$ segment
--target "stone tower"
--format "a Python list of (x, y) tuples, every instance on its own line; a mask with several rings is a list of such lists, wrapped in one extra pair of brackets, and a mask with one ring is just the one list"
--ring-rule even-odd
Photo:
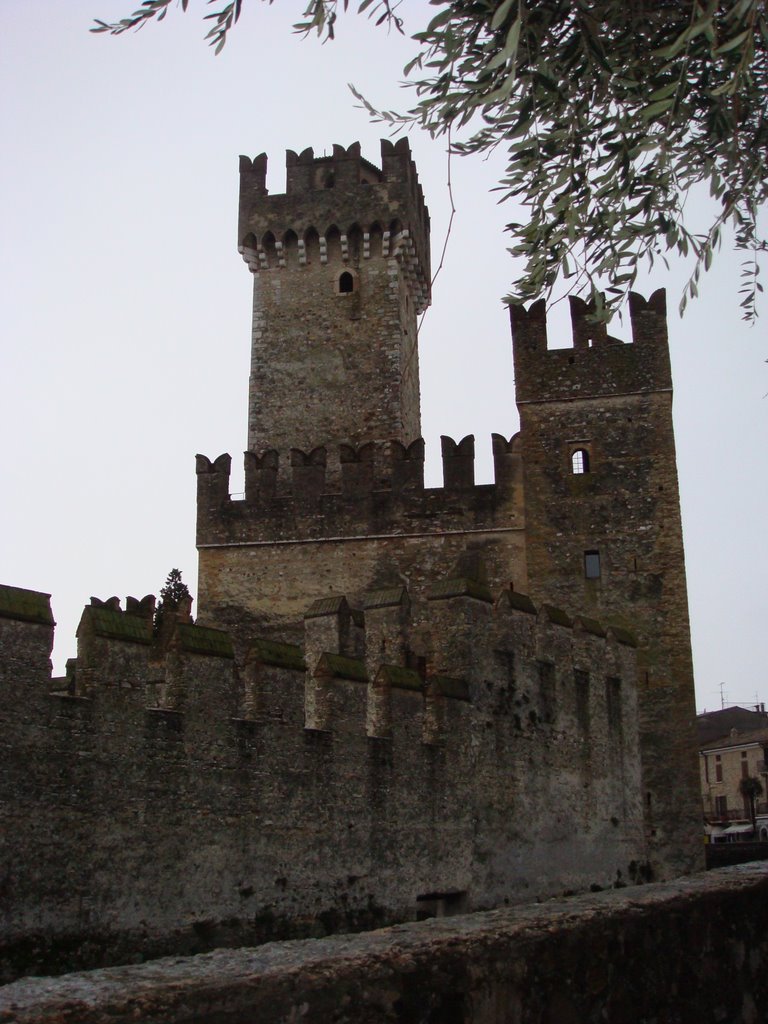
[(407, 141), (381, 141), (381, 168), (361, 158), (359, 143), (315, 159), (312, 149), (288, 153), (285, 194), (266, 194), (266, 157), (242, 158), (238, 246), (254, 277), (253, 338), (244, 496), (232, 498), (229, 491), (230, 456), (198, 457), (199, 614), (206, 620), (244, 639), (255, 634), (301, 639), (305, 611), (316, 600), (340, 593), (359, 603), (371, 589), (405, 585), (422, 594), (434, 583), (482, 562), (489, 585), (525, 587), (521, 474), (517, 440), (493, 437), (497, 484), (474, 486), (474, 436), (442, 442), (445, 487), (424, 488), (424, 444), (420, 437), (417, 318), (430, 298), (429, 218)]
[(638, 674), (645, 813), (651, 857), (664, 876), (697, 867), (701, 852), (694, 736), (695, 710), (687, 596), (672, 417), (672, 386), (667, 337), (664, 291), (657, 291), (647, 302), (634, 293), (629, 300), (633, 342), (628, 345), (607, 335), (605, 327), (589, 319), (590, 309), (581, 299), (571, 298), (574, 348), (548, 350), (544, 302), (511, 308), (518, 408), (520, 413), (524, 480), (528, 589), (531, 597), (625, 626), (636, 635), (640, 644)]
[(265, 185), (267, 158), (264, 154), (252, 160), (241, 156), (238, 244), (254, 275), (252, 362), (249, 393), (249, 449), (260, 455), (265, 449), (299, 448), (309, 452), (319, 445), (397, 439), (407, 445), (420, 436), (417, 316), (428, 305), (430, 292), (429, 217), (406, 139), (381, 142), (381, 169), (361, 158), (359, 142), (346, 148), (334, 145), (332, 155), (315, 158), (312, 149), (287, 153), (286, 193), (268, 196)]

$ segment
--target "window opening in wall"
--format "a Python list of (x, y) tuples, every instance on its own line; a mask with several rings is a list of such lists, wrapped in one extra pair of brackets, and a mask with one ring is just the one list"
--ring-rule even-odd
[(354, 280), (353, 276), (350, 272), (346, 271), (339, 276), (339, 293), (346, 294), (354, 292)]
[(715, 755), (715, 778), (716, 782), (723, 782), (723, 769), (721, 759), (721, 755), (717, 754), (719, 755)]
[(728, 811), (727, 796), (717, 796), (715, 799), (715, 806), (716, 816), (722, 819), (727, 819), (728, 815)]
[(741, 751), (741, 775), (743, 779), (749, 777), (749, 769), (746, 751)]
[(468, 905), (468, 895), (466, 891), (453, 891), (422, 894), (416, 897), (416, 920), (424, 920), (435, 917), (447, 917), (465, 913)]
[(584, 570), (586, 579), (596, 579), (600, 578), (601, 574), (600, 557), (599, 552), (594, 550), (584, 552)]
[(579, 475), (590, 473), (589, 452), (585, 449), (577, 449), (572, 454), (571, 458), (572, 474)]

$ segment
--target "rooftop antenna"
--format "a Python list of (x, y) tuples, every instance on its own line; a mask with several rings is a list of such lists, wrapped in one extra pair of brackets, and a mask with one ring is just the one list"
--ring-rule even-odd
[(721, 709), (724, 709), (725, 707), (724, 691), (725, 683), (721, 681), (720, 685), (721, 703)]

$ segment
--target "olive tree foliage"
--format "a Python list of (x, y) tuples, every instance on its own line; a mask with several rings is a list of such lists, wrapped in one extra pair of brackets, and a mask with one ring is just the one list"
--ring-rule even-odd
[[(431, 0), (436, 13), (427, 26), (412, 34), (419, 51), (404, 71), (414, 101), (405, 112), (379, 110), (356, 92), (372, 116), (396, 129), (419, 125), (435, 136), (447, 136), (452, 152), (482, 154), (504, 147), (508, 165), (499, 186), (503, 198), (514, 200), (525, 210), (525, 220), (507, 225), (513, 241), (510, 251), (523, 265), (508, 300), (517, 302), (551, 296), (555, 287), (590, 293), (599, 318), (608, 319), (635, 282), (639, 269), (673, 253), (693, 260), (692, 272), (679, 306), (682, 312), (723, 244), (741, 251), (740, 303), (745, 320), (755, 317), (761, 258), (768, 247), (759, 219), (768, 191), (768, 0)], [(339, 13), (348, 8), (349, 0), (309, 0), (296, 31), (333, 38)], [(134, 14), (115, 24), (98, 22), (92, 31), (118, 33), (164, 17), (173, 0), (146, 0)], [(216, 7), (208, 37), (218, 52), (239, 16), (242, 0), (207, 0)], [(357, 10), (402, 31), (397, 3), (362, 0)], [(708, 218), (696, 225), (686, 204), (692, 189), (709, 191)]]

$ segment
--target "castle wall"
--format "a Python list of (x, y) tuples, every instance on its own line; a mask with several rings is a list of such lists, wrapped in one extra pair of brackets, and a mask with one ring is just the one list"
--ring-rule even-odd
[(690, 649), (663, 294), (631, 298), (632, 345), (612, 340), (579, 300), (572, 300), (574, 348), (548, 351), (544, 305), (511, 308), (521, 435), (493, 438), (495, 483), (474, 485), (474, 438), (442, 439), (444, 486), (426, 489), (419, 424), (416, 317), (429, 301), (429, 219), (406, 142), (383, 143), (380, 169), (362, 159), (357, 145), (322, 156), (288, 153), (285, 195), (266, 192), (266, 156), (241, 160), (239, 249), (256, 278), (245, 494), (230, 495), (230, 456), (197, 457), (200, 619), (181, 601), (153, 623), (154, 599), (91, 601), (78, 628), (78, 656), (55, 693), (49, 676), (53, 624), (47, 595), (0, 586), (0, 704), (3, 708), (0, 855), (0, 972), (3, 976), (372, 926), (544, 898), (689, 870), (701, 864)]
[(508, 441), (494, 434), (495, 485), (474, 485), (474, 437), (467, 437), (458, 444), (443, 437), (444, 488), (423, 487), (424, 446), (420, 439), (406, 449), (397, 442), (317, 449), (310, 457), (294, 449), (291, 453), (266, 452), (260, 459), (249, 452), (245, 454), (246, 490), (243, 500), (229, 495), (229, 455), (213, 461), (198, 455), (198, 497), (199, 603), (201, 619), (241, 637), (264, 630), (286, 638), (299, 636), (304, 609), (316, 598), (343, 593), (358, 602), (367, 590), (404, 583), (416, 596), (445, 574), (473, 575), (497, 590), (513, 583), (517, 589), (526, 589), (522, 479), (518, 436)]
[[(164, 639), (144, 643), (146, 617), (99, 602), (84, 610), (72, 688), (48, 693), (50, 626), (41, 641), (39, 623), (2, 620), (37, 667), (26, 683), (39, 698), (30, 706), (4, 677), (5, 736), (24, 759), (8, 757), (0, 769), (0, 804), (3, 808), (2, 973), (6, 979), (24, 971), (57, 971), (148, 956), (360, 928), (641, 879), (644, 867), (635, 699), (634, 648), (591, 622), (571, 621), (508, 590), (496, 604), (479, 584), (460, 578), (434, 585), (426, 600), (411, 602), (404, 587), (373, 592), (359, 612), (341, 598), (320, 601), (308, 610), (302, 647), (254, 638), (238, 662), (227, 634), (180, 619)], [(144, 659), (141, 674), (115, 677), (115, 666), (138, 665)]]

